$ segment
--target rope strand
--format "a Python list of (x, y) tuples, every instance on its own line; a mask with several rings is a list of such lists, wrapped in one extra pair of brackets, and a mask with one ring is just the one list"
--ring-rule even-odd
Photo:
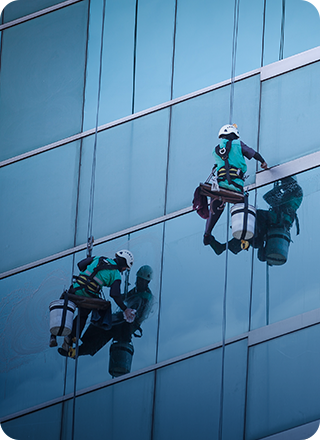
[(103, 1), (102, 23), (101, 39), (100, 48), (100, 64), (99, 68), (98, 91), (96, 117), (95, 133), (94, 142), (93, 153), (92, 166), (91, 179), (90, 192), (89, 205), (88, 226), (87, 235), (88, 239), (87, 248), (87, 256), (91, 256), (92, 251), (93, 239), (92, 233), (93, 227), (94, 198), (95, 192), (96, 163), (97, 149), (98, 122), (99, 115), (101, 92), (102, 68), (103, 46), (104, 34), (105, 22), (106, 0)]

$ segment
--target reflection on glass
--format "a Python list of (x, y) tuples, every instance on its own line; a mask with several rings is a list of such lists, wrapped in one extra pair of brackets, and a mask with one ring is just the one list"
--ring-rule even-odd
[(120, 309), (112, 314), (112, 323), (111, 327), (105, 326), (103, 320), (97, 312), (93, 312), (91, 318), (91, 323), (81, 338), (82, 343), (79, 348), (79, 356), (88, 355), (94, 356), (102, 348), (112, 339), (113, 341), (110, 347), (109, 368), (109, 372), (112, 377), (116, 377), (130, 372), (134, 350), (132, 336), (141, 338), (143, 333), (141, 326), (142, 322), (148, 318), (152, 308), (154, 298), (151, 291), (148, 286), (152, 279), (153, 273), (152, 269), (149, 265), (144, 265), (137, 271), (135, 287), (122, 295), (124, 303), (130, 308), (136, 310), (136, 316), (134, 322), (130, 323), (126, 322), (124, 318), (123, 313)]
[[(103, 287), (110, 287), (110, 295), (123, 312), (123, 317), (126, 322), (131, 323), (135, 321), (137, 311), (129, 307), (123, 302), (120, 291), (121, 279), (121, 274), (132, 267), (134, 259), (132, 252), (125, 250), (116, 251), (114, 259), (97, 256), (93, 257), (89, 255), (78, 263), (80, 274), (74, 277), (74, 283), (62, 294), (63, 304), (53, 306), (50, 303), (50, 318), (58, 312), (60, 312), (61, 321), (57, 323), (50, 320), (50, 347), (57, 347), (56, 336), (65, 336), (62, 346), (58, 350), (61, 355), (75, 358), (77, 354), (78, 344), (74, 349), (73, 344), (78, 342), (86, 323), (88, 316), (92, 312), (92, 321), (101, 324), (102, 327), (108, 329), (111, 327), (111, 302), (104, 300)], [(69, 311), (73, 314), (76, 305), (78, 308), (78, 313), (71, 326), (66, 325)]]
[[(258, 259), (263, 262), (267, 262), (269, 266), (285, 264), (287, 260), (289, 247), (291, 240), (290, 229), (295, 221), (298, 235), (300, 231), (298, 216), (297, 211), (302, 202), (303, 196), (303, 192), (295, 177), (289, 176), (274, 183), (274, 187), (262, 197), (270, 207), (268, 210), (259, 209), (250, 211), (253, 207), (248, 206), (248, 212), (243, 213), (240, 222), (242, 229), (241, 234), (249, 234), (252, 227), (254, 233), (252, 238), (244, 239), (238, 237), (239, 231), (234, 228), (234, 221), (232, 224), (234, 237), (228, 243), (228, 248), (232, 253), (237, 254), (242, 250), (248, 249), (250, 245), (254, 248), (258, 250)], [(208, 231), (214, 227), (225, 207), (225, 202), (221, 198), (211, 197), (210, 210), (207, 209), (206, 195), (209, 191), (205, 191), (199, 195), (195, 193), (195, 197), (194, 206), (200, 216), (204, 217), (208, 215), (204, 239), (204, 245), (209, 244), (213, 251), (218, 255), (222, 254), (227, 248), (226, 243), (221, 243), (211, 235), (206, 235)], [(240, 212), (245, 209), (243, 204), (235, 205), (230, 209), (233, 216), (232, 210), (239, 206)], [(254, 216), (256, 219), (254, 223)]]
[(319, 419), (320, 414), (318, 402), (320, 389), (319, 372), (320, 352), (319, 348), (320, 326), (316, 325), (254, 346), (249, 349), (249, 364), (246, 425), (246, 440), (252, 440), (266, 438), (271, 435)]
[(296, 221), (297, 235), (299, 234), (299, 223), (297, 211), (302, 202), (303, 196), (303, 192), (295, 177), (287, 177), (274, 183), (274, 187), (262, 197), (270, 206), (269, 210), (257, 209), (256, 228), (256, 233), (251, 243), (253, 247), (258, 249), (258, 260), (266, 261), (269, 266), (285, 264), (287, 260), (289, 247), (291, 240), (290, 230), (295, 220)]
[[(109, 242), (94, 249), (101, 255), (114, 255), (114, 247), (126, 248), (130, 247), (133, 251), (117, 251), (114, 258), (105, 258), (109, 266), (104, 267), (104, 262), (98, 264), (99, 257), (86, 257), (78, 263), (80, 274), (74, 278), (74, 282), (67, 291), (62, 294), (62, 300), (53, 301), (50, 305), (50, 311), (52, 303), (60, 302), (59, 322), (54, 326), (50, 324), (50, 347), (57, 347), (61, 337), (62, 346), (58, 348), (59, 354), (68, 358), (77, 358), (77, 340), (78, 342), (78, 354), (81, 358), (78, 380), (80, 388), (91, 385), (106, 380), (107, 370), (106, 365), (110, 364), (109, 371), (113, 378), (154, 363), (155, 343), (155, 332), (156, 320), (147, 318), (156, 317), (153, 313), (156, 300), (149, 287), (149, 283), (153, 278), (154, 288), (158, 290), (158, 276), (156, 268), (159, 264), (160, 252), (157, 252), (156, 230), (160, 233), (162, 225), (157, 226), (131, 235), (128, 243), (127, 237), (123, 237), (116, 242)], [(121, 271), (121, 264), (127, 264), (129, 256), (134, 254), (134, 264), (141, 264), (137, 268), (134, 286), (130, 286), (129, 277), (129, 271)], [(63, 316), (64, 300), (67, 295), (66, 309), (72, 302), (78, 306), (78, 313), (74, 320), (62, 322)], [(100, 282), (106, 287), (110, 287), (110, 296), (114, 301), (103, 300), (102, 288), (96, 284)], [(94, 376), (83, 374), (92, 368), (96, 371)], [(101, 349), (111, 340), (110, 351)], [(73, 392), (71, 381), (68, 385), (68, 391)], [(80, 309), (79, 329), (77, 326), (79, 311)], [(142, 264), (148, 260), (152, 265)], [(121, 290), (124, 294), (120, 294), (120, 285), (124, 286)], [(90, 355), (95, 357), (93, 363)], [(124, 281), (121, 283), (120, 273)], [(56, 312), (56, 308), (49, 313)], [(97, 293), (93, 294), (96, 287)]]

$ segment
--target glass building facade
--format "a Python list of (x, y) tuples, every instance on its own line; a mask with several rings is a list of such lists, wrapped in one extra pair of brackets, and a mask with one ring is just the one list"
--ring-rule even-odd
[[(2, 12), (0, 26), (0, 198), (1, 202), (0, 321), (1, 427), (8, 436), (21, 440), (84, 440), (89, 438), (161, 440), (202, 438), (216, 440), (307, 439), (317, 431), (320, 418), (320, 320), (319, 245), (317, 212), (320, 208), (320, 147), (316, 130), (320, 114), (320, 20), (315, 6), (300, 0), (66, 0), (21, 0), (10, 3)], [(150, 309), (126, 349), (126, 372), (114, 373), (116, 336), (109, 338), (96, 353), (81, 353), (82, 339), (77, 360), (64, 357), (49, 345), (49, 304), (60, 297), (78, 271), (76, 263), (86, 257), (89, 230), (94, 237), (93, 254), (113, 257), (118, 249), (130, 249), (136, 258), (130, 274), (122, 277), (122, 292), (134, 288), (137, 270), (145, 264), (152, 268)], [(213, 152), (221, 125), (237, 122), (242, 140), (266, 158), (269, 168), (262, 172), (254, 159), (248, 162), (246, 185), (250, 204), (256, 207), (256, 238), (245, 251), (232, 237), (229, 203), (213, 231), (221, 252), (203, 244), (205, 221), (191, 207), (195, 188), (207, 179), (214, 163)], [(111, 300), (114, 315), (118, 310)]]

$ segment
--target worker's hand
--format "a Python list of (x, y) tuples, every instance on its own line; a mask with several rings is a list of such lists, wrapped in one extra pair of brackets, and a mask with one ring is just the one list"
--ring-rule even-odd
[(136, 311), (135, 309), (127, 308), (123, 313), (125, 321), (129, 322), (127, 323), (132, 323), (134, 320), (136, 315)]
[(268, 168), (268, 166), (266, 162), (265, 161), (261, 163), (261, 168), (266, 169)]

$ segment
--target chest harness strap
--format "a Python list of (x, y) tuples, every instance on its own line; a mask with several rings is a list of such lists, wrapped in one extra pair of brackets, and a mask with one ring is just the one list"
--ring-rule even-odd
[(96, 275), (99, 271), (107, 269), (108, 270), (117, 270), (118, 266), (110, 263), (105, 260), (105, 257), (100, 257), (97, 265), (91, 273), (87, 268), (82, 273), (77, 276), (73, 276), (74, 280), (79, 286), (76, 287), (72, 286), (70, 287), (69, 292), (74, 294), (79, 290), (83, 290), (90, 296), (94, 298), (98, 297), (100, 293), (103, 286), (103, 283)]
[(222, 181), (227, 180), (229, 185), (231, 184), (242, 191), (243, 191), (243, 187), (233, 180), (239, 178), (244, 180), (244, 175), (243, 171), (239, 168), (237, 168), (230, 164), (228, 159), (232, 143), (233, 142), (229, 140), (227, 143), (225, 148), (220, 148), (220, 145), (215, 146), (215, 150), (216, 154), (224, 161), (225, 165), (218, 170), (218, 179), (217, 177), (218, 183)]

